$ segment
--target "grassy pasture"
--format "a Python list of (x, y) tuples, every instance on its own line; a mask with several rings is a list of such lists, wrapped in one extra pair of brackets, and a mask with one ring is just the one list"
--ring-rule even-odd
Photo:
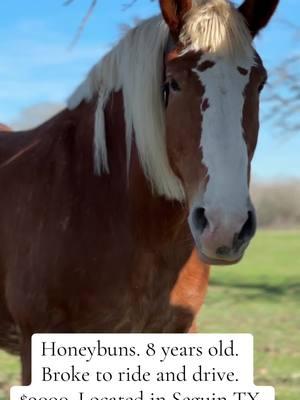
[(300, 232), (261, 231), (257, 235), (243, 262), (235, 266), (224, 268), (213, 267), (210, 286), (205, 306), (200, 314), (198, 323), (200, 331), (204, 333), (248, 332), (254, 334), (255, 350), (255, 383), (261, 385), (273, 385), (276, 389), (277, 400), (299, 400), (300, 394)]
[[(255, 383), (261, 385), (275, 385), (278, 400), (299, 400), (300, 394), (300, 232), (260, 231), (249, 249), (243, 262), (233, 267), (213, 267), (208, 297), (198, 320), (200, 331), (204, 333), (250, 332), (254, 335), (255, 345)], [(19, 370), (18, 360), (0, 352), (0, 400), (8, 399), (8, 391), (10, 386), (18, 382)]]

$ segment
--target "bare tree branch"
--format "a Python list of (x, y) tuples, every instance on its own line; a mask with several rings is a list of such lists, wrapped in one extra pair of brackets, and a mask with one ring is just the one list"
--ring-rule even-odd
[(270, 122), (279, 133), (284, 135), (288, 135), (292, 133), (300, 133), (299, 129), (300, 123), (300, 54), (296, 54), (286, 59), (270, 73), (271, 79), (270, 83), (267, 87), (266, 94), (263, 98), (267, 111), (263, 116), (263, 119)]
[(65, 6), (67, 6), (76, 0), (64, 0), (66, 1), (62, 4)]
[[(71, 50), (76, 44), (80, 38), (86, 26), (89, 19), (93, 13), (95, 8), (97, 4), (97, 0), (92, 0), (87, 12), (83, 18), (76, 33), (74, 38), (69, 46), (69, 50)], [(71, 4), (74, 0), (67, 0), (65, 3), (65, 5), (67, 5)]]
[(122, 10), (125, 11), (126, 11), (131, 7), (138, 1), (136, 0), (130, 0), (130, 1), (124, 4), (123, 5)]
[[(86, 26), (89, 19), (93, 13), (95, 9), (97, 4), (97, 0), (92, 0), (92, 1), (87, 12), (83, 18), (76, 33), (74, 38), (71, 43), (69, 47), (69, 50), (73, 48), (79, 40)], [(134, 5), (138, 0), (128, 0), (128, 2), (123, 4), (122, 9), (122, 11), (126, 11)], [(64, 6), (68, 6), (76, 1), (77, 0), (65, 0), (63, 4)], [(148, 0), (152, 2), (157, 1), (158, 0)]]

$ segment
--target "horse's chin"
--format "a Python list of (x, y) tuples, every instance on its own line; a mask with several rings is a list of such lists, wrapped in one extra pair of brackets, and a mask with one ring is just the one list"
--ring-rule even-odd
[(227, 266), (236, 264), (242, 260), (244, 253), (240, 254), (235, 258), (214, 258), (206, 256), (202, 251), (198, 250), (198, 253), (201, 260), (206, 264), (220, 266)]

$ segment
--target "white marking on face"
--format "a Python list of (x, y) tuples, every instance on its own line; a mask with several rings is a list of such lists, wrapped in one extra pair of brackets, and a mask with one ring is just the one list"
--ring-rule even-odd
[[(254, 59), (236, 60), (222, 59), (209, 55), (206, 60), (213, 61), (215, 65), (202, 71), (194, 69), (204, 87), (205, 92), (203, 99), (208, 99), (209, 107), (203, 112), (202, 129), (200, 146), (203, 156), (202, 162), (207, 167), (207, 174), (209, 178), (204, 196), (200, 196), (203, 207), (215, 210), (223, 210), (224, 218), (244, 213), (248, 203), (249, 193), (247, 180), (248, 170), (248, 160), (247, 147), (245, 142), (243, 125), (244, 91), (249, 82), (251, 69), (254, 64)], [(241, 67), (248, 71), (244, 76), (238, 71), (237, 67)], [(201, 58), (199, 65), (203, 63), (206, 59)]]

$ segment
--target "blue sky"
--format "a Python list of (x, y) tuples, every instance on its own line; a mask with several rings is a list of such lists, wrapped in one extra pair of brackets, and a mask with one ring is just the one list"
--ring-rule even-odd
[[(138, 0), (133, 7), (124, 11), (124, 5), (131, 0), (99, 0), (99, 4), (88, 24), (80, 40), (71, 52), (68, 48), (82, 17), (90, 4), (90, 0), (76, 0), (68, 7), (62, 6), (63, 0), (12, 0), (0, 2), (1, 23), (0, 28), (0, 121), (11, 125), (23, 116), (25, 110), (41, 103), (63, 103), (74, 87), (82, 80), (89, 69), (120, 37), (120, 24), (133, 24), (134, 18), (145, 18), (158, 12), (157, 4), (148, 0)], [(290, 177), (300, 177), (300, 133), (292, 136), (279, 137), (273, 126), (268, 123), (262, 123), (258, 148), (253, 165), (253, 173), (256, 178), (265, 179), (272, 179)], [(293, 38), (293, 31), (284, 23), (285, 19), (297, 25), (300, 20), (299, 0), (281, 0), (278, 11), (270, 26), (256, 39), (256, 46), (269, 70), (276, 66), (278, 62), (300, 50), (299, 42)]]

